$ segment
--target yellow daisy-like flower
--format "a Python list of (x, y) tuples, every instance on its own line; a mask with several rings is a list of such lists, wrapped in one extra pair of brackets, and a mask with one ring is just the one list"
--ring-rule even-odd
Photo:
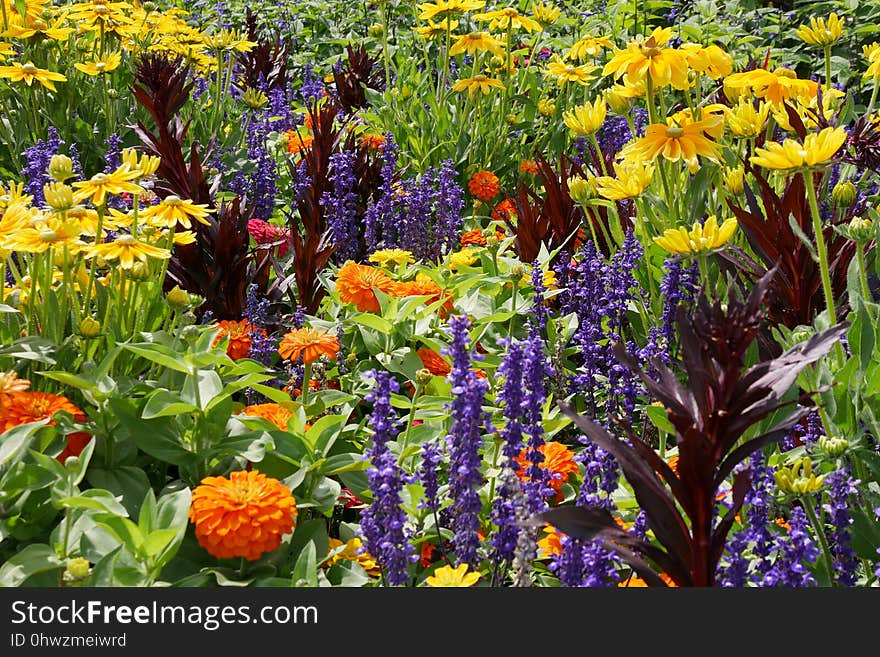
[(736, 137), (747, 138), (755, 138), (764, 131), (770, 111), (771, 105), (763, 101), (759, 101), (756, 108), (754, 100), (742, 95), (735, 106), (725, 109), (726, 124), (731, 134)]
[(611, 200), (621, 200), (638, 196), (650, 185), (654, 169), (652, 165), (641, 162), (624, 160), (623, 162), (613, 162), (615, 177), (601, 176), (596, 178), (597, 191), (602, 197)]
[(863, 47), (863, 53), (868, 61), (869, 65), (866, 71), (863, 75), (863, 79), (874, 79), (875, 81), (880, 80), (880, 44), (874, 42), (871, 44)]
[(585, 64), (579, 65), (566, 64), (561, 58), (555, 55), (544, 72), (545, 76), (555, 78), (559, 86), (563, 86), (570, 82), (582, 85), (586, 85), (595, 77), (593, 74), (597, 67), (592, 65)]
[(457, 271), (459, 268), (473, 265), (479, 257), (480, 252), (486, 250), (482, 248), (465, 248), (453, 253), (448, 256), (448, 266), (453, 271)]
[(148, 223), (152, 225), (170, 228), (179, 224), (188, 230), (192, 228), (191, 218), (205, 225), (211, 225), (205, 218), (213, 211), (205, 204), (196, 204), (188, 199), (182, 199), (175, 195), (169, 195), (159, 203), (143, 210), (142, 213)]
[(84, 181), (74, 182), (73, 186), (79, 189), (74, 194), (75, 201), (80, 202), (90, 197), (96, 207), (105, 204), (107, 194), (120, 194), (124, 193), (141, 194), (146, 190), (130, 181), (139, 176), (139, 171), (132, 171), (127, 164), (123, 164), (111, 173), (100, 173), (93, 175), (91, 179)]
[(539, 31), (543, 30), (542, 26), (537, 21), (520, 14), (518, 10), (514, 8), (506, 8), (502, 9), (473, 15), (473, 19), (480, 21), (489, 21), (489, 29), (492, 30), (524, 29), (528, 32)]
[(78, 28), (83, 31), (94, 31), (101, 30), (105, 32), (115, 32), (121, 35), (126, 31), (126, 27), (134, 21), (131, 17), (134, 8), (129, 2), (115, 2), (103, 0), (92, 0), (71, 5), (69, 19), (77, 24)]
[(38, 82), (46, 88), (52, 91), (57, 91), (54, 82), (64, 82), (68, 79), (62, 74), (45, 69), (38, 68), (30, 60), (23, 65), (19, 62), (15, 62), (8, 66), (4, 66), (0, 67), (0, 78), (6, 78), (13, 82), (23, 81), (30, 87), (35, 79)]
[(836, 13), (831, 13), (827, 20), (821, 17), (811, 17), (809, 25), (802, 25), (796, 29), (796, 35), (808, 44), (824, 48), (834, 44), (841, 38), (843, 31), (844, 20), (841, 20)]
[(769, 142), (762, 148), (756, 148), (755, 155), (750, 158), (751, 163), (765, 168), (783, 170), (816, 167), (826, 164), (837, 152), (846, 141), (847, 135), (842, 127), (834, 128), (828, 127), (817, 133), (807, 135), (803, 144), (793, 139), (786, 139), (783, 143)]
[(470, 78), (465, 78), (458, 81), (452, 86), (452, 90), (458, 92), (467, 90), (470, 97), (479, 92), (484, 95), (488, 95), (492, 88), (504, 89), (504, 84), (499, 80), (481, 74)]
[(727, 76), (724, 81), (725, 94), (730, 98), (737, 98), (748, 89), (756, 98), (762, 98), (777, 105), (781, 105), (783, 101), (793, 98), (801, 98), (807, 101), (817, 93), (818, 83), (811, 80), (799, 79), (794, 71), (780, 66), (772, 72), (765, 69), (755, 69)]
[(425, 579), (425, 583), (431, 587), (472, 587), (480, 578), (479, 573), (473, 572), (469, 572), (469, 568), (467, 564), (461, 564), (454, 568), (448, 565), (436, 569), (433, 574)]
[(690, 231), (683, 227), (665, 230), (661, 237), (655, 237), (654, 241), (667, 251), (673, 254), (702, 254), (723, 247), (732, 237), (738, 225), (736, 219), (731, 218), (727, 219), (719, 226), (715, 215), (710, 215), (704, 225), (696, 221)]
[(66, 220), (57, 215), (46, 217), (40, 214), (32, 214), (28, 223), (6, 237), (0, 244), (0, 249), (30, 253), (42, 253), (53, 247), (61, 248), (66, 245), (70, 253), (77, 253), (84, 244), (79, 238), (81, 233), (78, 222)]
[(425, 3), (417, 5), (421, 12), (419, 15), (419, 20), (429, 20), (438, 17), (445, 17), (452, 14), (458, 14), (483, 8), (485, 5), (485, 0), (439, 0), (435, 3)]
[(586, 35), (580, 39), (571, 47), (566, 55), (566, 59), (582, 61), (588, 58), (596, 58), (605, 48), (614, 49), (614, 45), (607, 36), (595, 36)]
[(684, 43), (680, 48), (685, 55), (689, 67), (694, 71), (705, 75), (714, 80), (727, 76), (732, 72), (734, 60), (731, 55), (716, 45), (703, 46), (695, 43)]
[(679, 125), (671, 117), (666, 124), (653, 124), (647, 127), (644, 137), (626, 147), (626, 157), (645, 160), (651, 162), (661, 155), (666, 159), (672, 161), (684, 160), (691, 168), (697, 161), (697, 156), (703, 156), (715, 161), (719, 159), (718, 144), (708, 139), (704, 133), (710, 125), (705, 120)]
[(407, 264), (414, 263), (415, 260), (411, 252), (397, 248), (378, 250), (374, 252), (369, 256), (368, 260), (379, 265), (381, 267), (386, 268), (391, 264), (395, 264), (401, 266)]
[(235, 30), (222, 29), (218, 32), (204, 37), (205, 45), (214, 50), (218, 50), (244, 52), (249, 52), (257, 43), (246, 39), (245, 37)]
[(438, 23), (428, 20), (428, 25), (414, 28), (414, 31), (421, 37), (426, 40), (432, 40), (454, 30), (458, 27), (459, 22), (454, 20), (450, 21), (449, 18), (445, 18)]
[(170, 251), (140, 241), (131, 235), (124, 234), (119, 236), (112, 242), (94, 244), (86, 248), (86, 252), (92, 257), (97, 256), (108, 262), (117, 261), (123, 269), (132, 269), (135, 260), (145, 263), (151, 258), (160, 259), (168, 259), (171, 255)]
[(161, 157), (150, 155), (146, 153), (142, 153), (139, 159), (137, 150), (130, 148), (125, 148), (121, 154), (121, 159), (122, 163), (128, 165), (129, 169), (138, 173), (138, 178), (142, 178), (154, 174), (157, 170), (161, 162)]
[(12, 44), (8, 42), (4, 41), (0, 41), (0, 60), (3, 60), (7, 56), (15, 54), (15, 52)]
[(544, 25), (550, 25), (556, 23), (562, 13), (560, 9), (549, 4), (537, 3), (532, 3), (532, 12), (535, 19), (540, 23)]
[(75, 69), (92, 76), (96, 76), (113, 71), (121, 64), (121, 53), (117, 51), (95, 59), (85, 63), (75, 63)]
[(578, 135), (583, 136), (589, 135), (597, 131), (601, 127), (605, 120), (607, 112), (606, 101), (602, 98), (598, 98), (592, 103), (588, 101), (583, 105), (577, 106), (563, 113), (563, 121), (568, 128)]
[(497, 54), (501, 52), (503, 47), (502, 43), (486, 32), (472, 32), (468, 34), (460, 36), (450, 48), (449, 55), (452, 56), (465, 52), (472, 54), (479, 52), (488, 51)]
[(682, 51), (663, 47), (672, 35), (671, 29), (656, 28), (647, 40), (637, 39), (630, 42), (625, 49), (618, 52), (606, 63), (602, 71), (602, 75), (613, 75), (614, 79), (620, 79), (625, 73), (633, 81), (639, 81), (648, 78), (658, 88), (670, 85), (677, 89), (687, 89), (690, 85), (688, 77), (688, 62), (686, 54)]

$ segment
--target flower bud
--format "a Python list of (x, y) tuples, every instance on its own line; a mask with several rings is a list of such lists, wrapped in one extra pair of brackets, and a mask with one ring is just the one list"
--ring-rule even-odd
[(432, 380), (433, 376), (431, 372), (426, 368), (422, 368), (417, 371), (416, 376), (416, 383), (422, 386), (426, 385)]
[(577, 203), (581, 205), (587, 205), (591, 199), (596, 197), (597, 193), (597, 189), (595, 177), (591, 176), (587, 179), (580, 176), (572, 176), (568, 181), (569, 193), (572, 199)]
[(612, 89), (605, 90), (605, 100), (612, 112), (617, 115), (625, 115), (629, 113), (631, 109), (630, 99), (617, 92)]
[(141, 261), (136, 261), (128, 272), (128, 279), (136, 281), (142, 282), (152, 279), (152, 274), (149, 265)]
[(50, 176), (55, 180), (59, 182), (63, 182), (67, 179), (74, 177), (73, 162), (71, 158), (65, 155), (59, 154), (54, 154), (51, 159), (47, 170)]
[(486, 245), (489, 249), (493, 249), (497, 247), (500, 242), (497, 236), (493, 234), (486, 238)]
[(832, 457), (836, 457), (842, 455), (847, 449), (849, 445), (848, 441), (844, 438), (839, 436), (826, 436), (824, 435), (819, 438), (818, 443), (819, 447), (827, 454)]
[(729, 193), (734, 195), (738, 195), (742, 193), (744, 189), (744, 170), (742, 166), (731, 168), (724, 168), (722, 174), (722, 178), (725, 186)]
[(252, 109), (259, 109), (268, 104), (268, 97), (261, 91), (256, 89), (248, 88), (243, 97), (244, 104)]
[(199, 337), (201, 333), (201, 329), (196, 325), (192, 324), (188, 324), (180, 330), (180, 334), (183, 339), (187, 341), (194, 341)]
[(66, 568), (64, 575), (65, 580), (70, 581), (81, 580), (89, 576), (91, 571), (90, 562), (86, 559), (82, 557), (75, 557), (77, 558), (67, 559)]
[(101, 325), (99, 321), (89, 316), (82, 318), (79, 327), (79, 331), (80, 335), (86, 338), (94, 338), (98, 336), (101, 330)]
[(824, 476), (812, 474), (812, 465), (809, 457), (803, 457), (796, 460), (790, 467), (780, 466), (774, 474), (775, 480), (778, 488), (785, 493), (799, 495), (817, 492), (822, 488)]
[(372, 23), (368, 29), (368, 33), (371, 37), (378, 38), (382, 36), (384, 32), (384, 26), (380, 23)]
[(849, 222), (849, 232), (851, 239), (857, 242), (866, 242), (874, 236), (874, 229), (873, 222), (868, 218), (864, 218), (860, 216), (856, 216)]
[(74, 205), (73, 192), (72, 188), (62, 182), (57, 182), (53, 183), (48, 183), (43, 186), (44, 197), (48, 206), (58, 212), (63, 212), (70, 209)]
[(555, 115), (557, 106), (555, 102), (551, 99), (547, 98), (543, 98), (538, 101), (537, 107), (540, 114), (545, 117), (551, 117)]
[(855, 201), (857, 194), (857, 188), (851, 181), (847, 180), (848, 181), (840, 181), (832, 188), (832, 197), (839, 207), (844, 208), (850, 207)]
[(188, 307), (190, 304), (190, 294), (176, 285), (166, 294), (166, 299), (169, 305), (177, 307)]

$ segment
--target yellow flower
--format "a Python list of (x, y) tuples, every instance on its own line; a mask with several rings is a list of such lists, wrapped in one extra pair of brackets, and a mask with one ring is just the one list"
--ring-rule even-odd
[(604, 48), (614, 49), (614, 44), (605, 36), (601, 36), (595, 37), (588, 35), (578, 40), (570, 49), (566, 55), (566, 59), (583, 61), (589, 57), (593, 58), (597, 57)]
[(672, 254), (699, 254), (723, 247), (733, 235), (738, 225), (736, 219), (731, 218), (727, 219), (719, 226), (715, 215), (710, 215), (704, 224), (694, 223), (690, 232), (684, 227), (665, 230), (661, 237), (655, 237), (653, 241)]
[(755, 155), (750, 158), (751, 163), (765, 168), (782, 170), (820, 166), (828, 162), (846, 141), (847, 135), (842, 127), (834, 128), (828, 127), (819, 132), (807, 135), (803, 144), (791, 139), (786, 139), (782, 144), (775, 142), (768, 142), (764, 148), (756, 148)]
[(0, 182), (0, 210), (4, 209), (16, 202), (29, 203), (34, 199), (31, 195), (24, 194), (24, 183), (17, 183), (13, 181), (9, 181), (7, 190)]
[(68, 80), (64, 75), (45, 69), (38, 68), (30, 60), (26, 63), (15, 62), (9, 66), (4, 66), (0, 67), (0, 78), (7, 78), (14, 82), (23, 81), (30, 87), (35, 79), (43, 86), (52, 91), (57, 91), (53, 83), (55, 81), (64, 82)]
[(31, 253), (42, 253), (53, 247), (62, 247), (66, 245), (70, 253), (78, 252), (84, 244), (80, 239), (80, 228), (78, 222), (66, 220), (56, 215), (45, 217), (39, 214), (34, 214), (29, 224), (20, 228), (8, 236), (0, 244), (1, 249)]
[(127, 164), (123, 164), (111, 173), (99, 173), (94, 175), (87, 181), (74, 182), (73, 186), (79, 188), (73, 197), (77, 203), (90, 197), (95, 206), (100, 206), (104, 204), (107, 194), (121, 194), (127, 192), (133, 194), (141, 194), (146, 190), (129, 181), (139, 176), (139, 172), (130, 170)]
[(805, 42), (811, 45), (822, 47), (827, 47), (838, 41), (842, 36), (844, 20), (839, 19), (836, 13), (831, 13), (826, 21), (823, 17), (811, 17), (809, 25), (802, 25), (796, 30), (796, 34)]
[(181, 199), (175, 195), (169, 195), (158, 204), (144, 209), (142, 213), (148, 223), (152, 225), (170, 228), (180, 224), (187, 229), (193, 228), (190, 219), (195, 219), (206, 226), (211, 224), (205, 219), (213, 210), (204, 204), (196, 204), (188, 199)]
[(637, 39), (630, 42), (625, 49), (618, 52), (606, 63), (602, 71), (602, 75), (613, 75), (616, 80), (627, 74), (633, 82), (650, 78), (655, 87), (664, 87), (670, 85), (677, 89), (687, 89), (690, 85), (688, 78), (688, 61), (684, 52), (677, 50), (663, 47), (668, 41), (672, 33), (671, 29), (656, 28), (650, 37), (646, 40)]
[(12, 44), (4, 41), (0, 41), (0, 60), (4, 60), (6, 56), (15, 54), (15, 52)]
[(540, 116), (549, 117), (554, 115), (556, 111), (556, 104), (554, 100), (550, 98), (545, 97), (538, 100), (537, 106), (538, 112), (542, 115)]
[(549, 4), (537, 3), (532, 3), (532, 12), (535, 19), (545, 25), (550, 25), (556, 23), (562, 13), (560, 9)]
[(403, 265), (416, 262), (411, 252), (397, 248), (389, 249), (377, 250), (370, 255), (368, 260), (379, 265), (380, 267), (387, 268), (389, 264)]
[(451, 14), (458, 14), (483, 8), (485, 5), (485, 0), (439, 0), (435, 3), (425, 3), (417, 5), (420, 10), (419, 19), (424, 20), (429, 20), (438, 17), (444, 17)]
[(95, 76), (110, 72), (116, 69), (121, 64), (121, 53), (117, 51), (106, 55), (100, 58), (96, 58), (89, 62), (85, 63), (76, 63), (75, 68), (88, 75)]
[(728, 192), (736, 196), (744, 191), (744, 169), (741, 165), (733, 168), (729, 168), (725, 167), (722, 171), (722, 179), (725, 187)]
[(753, 100), (745, 96), (741, 96), (735, 106), (725, 109), (726, 124), (732, 135), (743, 138), (755, 138), (763, 132), (770, 112), (770, 104), (759, 100), (757, 109)]
[(588, 101), (583, 105), (575, 107), (563, 113), (563, 120), (566, 126), (575, 133), (581, 136), (586, 136), (595, 132), (601, 127), (605, 120), (607, 110), (604, 98), (598, 98), (592, 104)]
[(480, 578), (479, 573), (473, 572), (468, 572), (468, 564), (461, 564), (454, 568), (448, 565), (439, 568), (435, 570), (433, 575), (425, 579), (426, 584), (431, 587), (472, 587)]
[(622, 163), (614, 162), (613, 166), (616, 177), (602, 176), (596, 178), (597, 190), (602, 197), (612, 200), (621, 200), (638, 196), (650, 185), (654, 169), (652, 165), (640, 162), (624, 160)]
[(141, 178), (151, 175), (156, 172), (161, 162), (160, 156), (153, 156), (146, 153), (142, 153), (139, 160), (137, 151), (132, 148), (125, 148), (121, 154), (121, 159), (122, 163), (128, 165), (129, 169), (138, 173), (137, 178)]
[(725, 78), (724, 83), (725, 92), (728, 97), (736, 98), (747, 89), (757, 98), (763, 98), (777, 105), (781, 105), (783, 101), (793, 98), (802, 98), (806, 100), (815, 96), (818, 86), (817, 82), (810, 80), (799, 79), (794, 71), (780, 66), (772, 72), (764, 69), (755, 69), (731, 75)]
[[(726, 106), (716, 103), (712, 103), (702, 107), (700, 114), (704, 133), (713, 139), (719, 139), (723, 136), (725, 123), (724, 114)], [(690, 108), (684, 108), (669, 117), (675, 125), (683, 126), (691, 124), (696, 121)]]
[(686, 43), (681, 45), (681, 49), (684, 53), (688, 64), (692, 70), (706, 75), (714, 80), (727, 76), (733, 71), (733, 57), (716, 45), (703, 46), (695, 43)]
[(467, 52), (473, 54), (477, 52), (488, 51), (493, 53), (501, 53), (503, 44), (486, 32), (472, 32), (468, 34), (460, 36), (454, 44), (450, 48), (449, 55), (454, 56), (463, 52)]
[(223, 29), (218, 32), (211, 35), (205, 36), (205, 43), (210, 49), (228, 51), (249, 52), (257, 43), (246, 39), (246, 38), (235, 30)]
[(474, 19), (480, 21), (490, 21), (489, 26), (490, 30), (524, 29), (528, 32), (543, 30), (542, 26), (536, 21), (520, 14), (518, 10), (514, 8), (507, 8), (473, 15)]
[(692, 170), (699, 156), (703, 156), (715, 161), (719, 159), (718, 145), (707, 138), (704, 133), (710, 124), (705, 121), (698, 121), (683, 125), (677, 125), (671, 117), (666, 124), (653, 124), (647, 127), (644, 137), (626, 147), (626, 156), (652, 162), (659, 155), (670, 161), (684, 160)]
[(504, 84), (499, 80), (480, 74), (474, 77), (461, 79), (452, 86), (452, 90), (458, 92), (467, 90), (470, 97), (479, 92), (485, 95), (489, 94), (492, 88), (504, 89)]
[(171, 255), (170, 251), (149, 244), (138, 240), (131, 235), (125, 234), (119, 236), (112, 242), (93, 244), (85, 249), (90, 257), (97, 256), (108, 262), (118, 260), (120, 265), (124, 269), (132, 269), (135, 259), (146, 264), (149, 258), (168, 259)]
[(481, 251), (485, 250), (482, 248), (465, 248), (457, 252), (451, 253), (448, 257), (448, 265), (451, 270), (456, 271), (462, 267), (470, 266), (475, 263)]
[(459, 21), (451, 21), (447, 17), (438, 23), (428, 20), (428, 26), (414, 28), (414, 31), (425, 40), (432, 40), (456, 29), (459, 25)]
[(563, 86), (571, 81), (581, 85), (587, 85), (595, 76), (591, 74), (596, 70), (596, 66), (584, 64), (577, 66), (570, 64), (566, 64), (559, 56), (554, 56), (544, 72), (545, 76), (555, 78), (559, 86)]
[(77, 23), (78, 28), (82, 31), (98, 31), (124, 33), (127, 26), (132, 23), (131, 15), (134, 9), (132, 5), (126, 2), (115, 2), (103, 0), (92, 0), (71, 5), (69, 19)]
[(864, 79), (869, 79), (873, 78), (876, 82), (880, 77), (880, 44), (873, 42), (872, 44), (863, 46), (863, 53), (869, 63), (868, 68), (863, 76)]

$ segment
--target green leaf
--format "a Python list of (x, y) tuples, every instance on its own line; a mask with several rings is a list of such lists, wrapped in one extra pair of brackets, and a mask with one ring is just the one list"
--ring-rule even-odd
[(119, 516), (100, 515), (96, 517), (96, 525), (102, 528), (134, 554), (140, 553), (144, 541), (144, 537), (137, 525), (128, 518)]
[(58, 501), (64, 508), (79, 508), (106, 512), (118, 516), (124, 517), (128, 515), (127, 511), (111, 492), (101, 489), (89, 489), (76, 496), (62, 498)]
[(0, 357), (5, 356), (17, 359), (40, 362), (50, 365), (55, 365), (56, 361), (53, 356), (57, 349), (57, 345), (51, 341), (46, 339), (34, 336), (29, 336), (17, 339), (9, 345), (4, 347), (0, 347)]
[[(323, 474), (330, 476), (345, 472), (365, 469), (367, 466), (367, 462), (360, 453), (345, 453), (331, 456), (327, 458), (322, 469)], [(419, 447), (413, 446), (417, 452)]]
[(144, 540), (142, 550), (145, 556), (149, 558), (155, 557), (168, 547), (177, 537), (179, 533), (177, 529), (158, 529), (149, 533)]
[(186, 449), (181, 443), (182, 429), (170, 418), (142, 419), (137, 409), (135, 400), (114, 397), (109, 400), (109, 405), (119, 422), (116, 438), (122, 440), (131, 440), (144, 452), (161, 461), (177, 465), (189, 465), (195, 461), (196, 455)]
[(122, 496), (121, 502), (128, 512), (129, 517), (135, 517), (141, 507), (146, 495), (151, 492), (149, 479), (141, 467), (133, 466), (115, 466), (111, 470), (95, 467), (87, 469), (86, 479), (91, 486), (108, 490), (115, 496)]
[(317, 574), (316, 545), (310, 541), (301, 552), (294, 566), (291, 577), (291, 585), (294, 587), (318, 587)]
[(306, 431), (305, 436), (306, 442), (311, 445), (313, 450), (325, 455), (332, 446), (348, 419), (348, 415), (333, 414), (335, 415), (326, 415), (320, 418)]
[[(194, 405), (194, 408), (206, 410), (209, 404), (223, 392), (223, 384), (218, 374), (213, 370), (205, 369), (201, 369), (196, 372), (195, 378), (191, 375), (187, 377), (182, 390), (182, 396), (184, 400)], [(198, 381), (197, 390), (195, 383), (196, 379)]]
[(371, 313), (362, 313), (352, 317), (353, 321), (364, 326), (374, 329), (385, 335), (390, 334), (393, 330), (393, 325), (390, 321)]
[(178, 372), (189, 374), (192, 369), (182, 361), (180, 353), (168, 347), (154, 343), (139, 343), (135, 344), (121, 344), (122, 347), (151, 362)]
[(9, 587), (17, 587), (21, 585), (30, 577), (35, 574), (65, 568), (65, 563), (50, 546), (43, 544), (31, 544), (9, 558), (0, 568), (0, 586)]
[(672, 435), (675, 435), (675, 428), (667, 417), (666, 409), (661, 406), (646, 406), (646, 413), (653, 424), (660, 430)]
[(863, 300), (860, 299), (857, 310), (854, 314), (851, 325), (847, 332), (847, 340), (852, 354), (858, 357), (861, 372), (865, 372), (872, 361), (876, 338), (872, 320)]
[(13, 428), (0, 435), (0, 468), (4, 467), (17, 460), (21, 457), (38, 431), (48, 425), (49, 419), (44, 419), (36, 422), (32, 422), (20, 425)]
[(187, 402), (178, 394), (165, 389), (159, 389), (150, 395), (144, 408), (141, 415), (142, 419), (152, 419), (169, 416), (174, 416), (182, 414), (191, 414), (198, 413), (199, 409), (195, 406)]

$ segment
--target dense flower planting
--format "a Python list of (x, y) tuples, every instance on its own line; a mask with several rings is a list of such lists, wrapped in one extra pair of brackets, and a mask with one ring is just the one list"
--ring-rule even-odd
[(269, 3), (0, 1), (0, 528), (0, 586), (662, 587), (873, 587), (880, 583), (880, 262), (877, 257), (880, 187), (880, 47), (865, 28), (880, 21), (877, 3), (773, 3), (615, 2), (493, 4), (488, 0)]

